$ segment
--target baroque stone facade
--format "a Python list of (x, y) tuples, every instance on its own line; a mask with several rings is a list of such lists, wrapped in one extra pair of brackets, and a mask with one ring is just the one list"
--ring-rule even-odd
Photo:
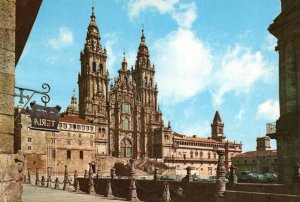
[(158, 87), (155, 81), (155, 67), (150, 60), (150, 56), (143, 29), (137, 53), (135, 64), (129, 70), (126, 58), (125, 53), (117, 76), (109, 87), (109, 73), (106, 66), (107, 53), (105, 48), (101, 46), (99, 29), (96, 24), (96, 18), (94, 14), (94, 8), (92, 8), (92, 13), (89, 25), (87, 30), (86, 41), (83, 49), (80, 54), (81, 66), (81, 71), (78, 77), (79, 93), (79, 117), (88, 121), (96, 125), (96, 155), (101, 163), (107, 157), (146, 159), (156, 159), (170, 167), (176, 166), (176, 174), (186, 173), (185, 168), (189, 165), (194, 166), (197, 174), (206, 175), (214, 175), (216, 170), (217, 162), (217, 158), (216, 150), (222, 148), (226, 150), (225, 160), (227, 171), (230, 165), (231, 157), (241, 152), (242, 145), (238, 143), (225, 141), (224, 129), (224, 125), (220, 117), (219, 112), (216, 112), (212, 125), (212, 138), (201, 138), (185, 136), (174, 132), (169, 124), (165, 127), (158, 104)]

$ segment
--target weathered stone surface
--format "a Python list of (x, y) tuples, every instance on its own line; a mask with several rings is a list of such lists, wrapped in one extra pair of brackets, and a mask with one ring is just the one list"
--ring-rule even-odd
[(258, 202), (264, 202), (269, 201), (269, 194), (263, 193), (253, 193), (253, 201)]
[(1, 66), (0, 73), (12, 74), (13, 76), (15, 73), (15, 53), (11, 51), (8, 51), (4, 49), (0, 49), (0, 64)]
[[(0, 96), (0, 114), (7, 115), (13, 115), (14, 109), (13, 102), (14, 104), (14, 97), (9, 95), (10, 96)], [(10, 123), (9, 121), (8, 123)]]
[[(11, 94), (9, 95), (13, 96), (15, 91), (14, 89), (14, 85), (15, 81), (14, 75), (9, 74), (1, 73), (0, 74), (0, 92), (6, 94)], [(1, 69), (0, 71), (1, 72)], [(13, 106), (13, 103), (12, 104)]]
[(11, 134), (7, 134), (3, 133), (1, 134), (0, 135), (0, 153), (13, 153), (13, 135)]
[(251, 202), (253, 201), (253, 197), (252, 193), (248, 192), (237, 192), (237, 201), (242, 202)]
[(16, 14), (16, 10), (15, 3), (16, 5), (16, 0), (1, 0), (0, 3), (0, 16), (1, 28), (6, 28), (10, 29), (15, 30), (15, 24)]
[(23, 160), (22, 156), (14, 154), (0, 154), (0, 201), (21, 201), (22, 197), (23, 187), (22, 189), (23, 171)]
[(235, 202), (238, 202), (236, 191), (227, 191), (224, 193), (225, 201)]

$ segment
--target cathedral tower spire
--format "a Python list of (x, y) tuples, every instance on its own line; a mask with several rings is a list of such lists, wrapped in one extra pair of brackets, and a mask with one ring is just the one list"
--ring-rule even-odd
[(109, 77), (108, 72), (106, 66), (106, 58), (107, 60), (106, 50), (102, 48), (100, 41), (100, 32), (96, 22), (96, 18), (93, 4), (89, 24), (87, 29), (86, 40), (84, 47), (80, 54), (81, 66), (81, 72), (78, 77), (79, 93), (79, 113), (80, 117), (89, 121), (99, 123), (104, 121), (108, 117), (104, 110), (108, 100), (108, 89)]
[(225, 140), (224, 129), (224, 124), (221, 119), (220, 115), (218, 111), (216, 111), (214, 117), (212, 125), (211, 123), (212, 135), (212, 139), (222, 142)]

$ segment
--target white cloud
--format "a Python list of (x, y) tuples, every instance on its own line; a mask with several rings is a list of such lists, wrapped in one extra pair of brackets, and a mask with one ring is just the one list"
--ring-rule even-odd
[[(149, 8), (158, 10), (159, 13), (163, 14), (168, 13), (178, 24), (178, 29), (171, 32), (161, 39), (157, 40), (154, 44), (154, 61), (158, 70), (157, 79), (159, 85), (160, 95), (160, 101), (162, 102), (174, 104), (178, 102), (186, 100), (205, 90), (209, 89), (212, 96), (213, 105), (217, 108), (223, 103), (225, 95), (230, 92), (237, 94), (247, 94), (256, 82), (261, 80), (265, 82), (271, 77), (272, 73), (270, 66), (259, 51), (251, 51), (251, 49), (242, 45), (238, 45), (228, 48), (224, 55), (220, 56), (214, 56), (208, 44), (206, 44), (195, 34), (191, 28), (193, 23), (197, 17), (196, 11), (197, 9), (195, 2), (185, 3), (173, 0), (131, 0), (128, 5), (130, 17), (138, 17), (140, 12)], [(251, 32), (247, 31), (245, 35)]]
[(64, 27), (60, 27), (58, 31), (59, 31), (58, 36), (54, 37), (56, 38), (51, 38), (48, 43), (53, 49), (59, 49), (73, 44), (73, 33), (68, 28)]
[(179, 29), (179, 30), (169, 33), (166, 37), (155, 42), (154, 47), (154, 59), (157, 63), (156, 66), (158, 70), (157, 79), (159, 87), (161, 99), (162, 102), (170, 103), (174, 103), (185, 100), (195, 95), (207, 87), (209, 83), (212, 67), (212, 58), (208, 47), (198, 38), (195, 35), (192, 31), (184, 29)]
[(140, 12), (145, 10), (149, 8), (153, 8), (158, 10), (160, 13), (161, 14), (166, 14), (164, 13), (170, 12), (174, 9), (174, 5), (178, 3), (179, 0), (130, 0), (128, 4), (129, 16), (131, 17), (135, 17), (139, 16)]
[(174, 9), (171, 13), (172, 18), (176, 20), (176, 21), (180, 27), (189, 29), (192, 25), (194, 21), (195, 21), (197, 17), (196, 10), (197, 10), (196, 6), (194, 2), (193, 2), (189, 4), (179, 4), (177, 9)]
[(216, 107), (222, 105), (224, 95), (229, 92), (233, 92), (237, 94), (244, 94), (248, 93), (251, 88), (256, 82), (260, 80), (267, 81), (271, 76), (271, 69), (267, 63), (262, 56), (261, 52), (251, 52), (251, 50), (245, 47), (237, 45), (233, 48), (229, 48), (223, 57), (222, 55), (221, 61), (220, 68), (216, 70), (214, 81), (215, 81), (213, 90), (212, 91), (213, 103)]
[(272, 122), (276, 121), (279, 117), (279, 104), (278, 100), (276, 100), (270, 99), (266, 101), (257, 106), (257, 111), (256, 115), (257, 119), (261, 119), (267, 121)]
[(52, 65), (56, 63), (58, 60), (57, 56), (49, 56), (46, 58), (46, 62)]
[[(107, 59), (107, 63), (106, 63), (108, 71), (111, 73), (114, 72), (114, 68), (118, 68), (115, 66), (119, 65), (117, 63), (117, 57), (118, 53), (115, 52), (114, 45), (116, 45), (118, 41), (118, 39), (116, 35), (111, 33), (108, 33), (106, 34), (102, 37), (106, 40), (105, 47), (107, 51), (107, 55), (109, 55), (109, 57)], [(120, 63), (121, 65), (121, 62)]]
[(236, 120), (240, 121), (244, 119), (244, 115), (246, 111), (245, 111), (244, 107), (241, 107), (238, 113), (236, 114), (235, 119)]
[(131, 0), (128, 4), (128, 11), (129, 11), (128, 15), (131, 17), (137, 17), (140, 15), (141, 11), (145, 11), (147, 9), (152, 9), (156, 10), (161, 14), (166, 14), (166, 13), (170, 14), (173, 19), (177, 22), (180, 27), (185, 28), (190, 28), (197, 17), (196, 10), (196, 5), (194, 2), (188, 3), (182, 3), (178, 0)]

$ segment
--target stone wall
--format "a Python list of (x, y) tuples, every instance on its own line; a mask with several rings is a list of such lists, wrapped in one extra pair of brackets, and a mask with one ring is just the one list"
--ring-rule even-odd
[(13, 144), (14, 122), (14, 104), (15, 68), (15, 46), (16, 14), (16, 4), (15, 0), (0, 0), (0, 20), (1, 24), (0, 29), (0, 127), (0, 153), (13, 153)]
[[(137, 193), (138, 197), (141, 201), (161, 201), (165, 187), (165, 183), (168, 183), (169, 187), (169, 191), (172, 201), (183, 201), (187, 202), (192, 201), (196, 201), (211, 202), (215, 199), (213, 198), (215, 188), (215, 184), (207, 182), (199, 183), (194, 182), (188, 183), (177, 181), (158, 181), (158, 182), (147, 180), (136, 180)], [(111, 181), (112, 194), (116, 197), (127, 198), (130, 191), (129, 187), (130, 183), (130, 179), (116, 179)], [(108, 193), (106, 191), (108, 179), (94, 179), (94, 186), (96, 194), (105, 195)], [(88, 192), (89, 179), (79, 178), (80, 189), (84, 192)], [(178, 188), (182, 188), (183, 191), (181, 196), (178, 193)]]
[(23, 175), (23, 169), (22, 156), (13, 155), (5, 154), (0, 154), (0, 201), (22, 201), (22, 195), (23, 189), (22, 185)]

